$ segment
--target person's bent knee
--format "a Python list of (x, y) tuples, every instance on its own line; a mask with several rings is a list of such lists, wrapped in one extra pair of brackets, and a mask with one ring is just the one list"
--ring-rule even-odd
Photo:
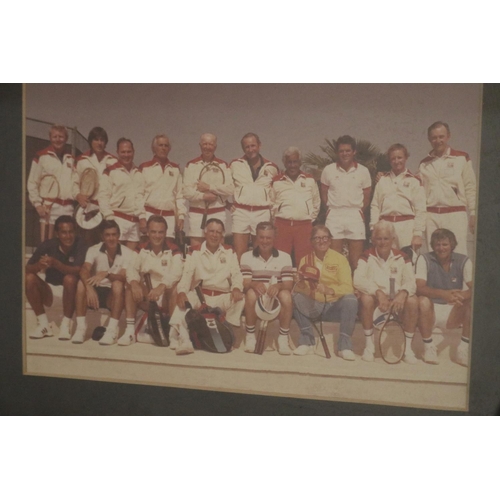
[(27, 273), (25, 277), (25, 284), (26, 288), (31, 288), (36, 286), (38, 282), (39, 278), (36, 274), (32, 273)]
[(424, 296), (420, 296), (419, 298), (418, 296), (418, 306), (420, 311), (424, 312), (428, 312), (432, 310), (433, 308), (432, 302), (428, 297)]
[(365, 307), (374, 308), (375, 306), (375, 297), (372, 295), (361, 293), (360, 297), (359, 298), (360, 301), (362, 306)]
[(75, 289), (78, 283), (79, 279), (80, 278), (76, 275), (70, 274), (66, 274), (63, 279), (63, 285), (65, 288), (68, 287), (75, 287)]
[(123, 292), (124, 288), (124, 284), (120, 281), (113, 281), (111, 284), (111, 292), (114, 294), (120, 294)]

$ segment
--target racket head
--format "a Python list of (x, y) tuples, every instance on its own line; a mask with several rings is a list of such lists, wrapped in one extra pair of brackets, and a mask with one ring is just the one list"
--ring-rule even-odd
[(401, 324), (394, 315), (390, 314), (380, 331), (379, 338), (379, 347), (382, 359), (389, 364), (397, 364), (403, 359), (405, 348), (405, 335), (404, 330)]
[(54, 199), (59, 197), (59, 184), (57, 178), (53, 175), (43, 175), (40, 181), (39, 189), (39, 193), (43, 201), (44, 205), (52, 205)]
[(80, 178), (80, 193), (86, 196), (91, 197), (95, 195), (98, 189), (99, 184), (97, 171), (95, 169), (89, 167), (89, 168), (85, 169)]
[(326, 296), (323, 295), (323, 301), (321, 302), (316, 300), (317, 295), (314, 292), (314, 283), (299, 276), (299, 280), (294, 285), (292, 292), (293, 307), (297, 310), (297, 312), (314, 322), (321, 320), (323, 314), (326, 306)]
[(199, 175), (199, 180), (211, 185), (219, 185), (224, 184), (225, 180), (225, 174), (222, 168), (218, 164), (214, 163), (209, 164), (204, 166)]

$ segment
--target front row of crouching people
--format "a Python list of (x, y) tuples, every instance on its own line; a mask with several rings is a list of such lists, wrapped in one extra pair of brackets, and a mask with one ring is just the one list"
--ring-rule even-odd
[[(306, 355), (315, 353), (316, 340), (311, 321), (293, 308), (292, 287), (305, 268), (313, 268), (317, 280), (313, 300), (324, 322), (340, 322), (337, 350), (338, 357), (348, 361), (356, 360), (352, 345), (352, 335), (357, 317), (361, 320), (365, 342), (362, 359), (370, 363), (375, 357), (374, 320), (387, 313), (392, 304), (402, 323), (406, 337), (404, 361), (412, 365), (417, 361), (411, 342), (418, 327), (424, 345), (423, 362), (439, 364), (438, 352), (432, 336), (434, 328), (449, 329), (463, 327), (455, 361), (464, 366), (468, 366), (471, 311), (472, 263), (468, 257), (454, 252), (457, 242), (454, 234), (445, 228), (434, 231), (431, 242), (432, 252), (418, 256), (415, 267), (411, 257), (394, 247), (395, 232), (393, 224), (382, 220), (373, 227), (372, 246), (361, 255), (353, 277), (348, 259), (331, 248), (332, 235), (324, 225), (314, 226), (311, 237), (311, 252), (302, 258), (295, 273), (289, 254), (275, 249), (276, 228), (269, 222), (261, 222), (257, 227), (254, 249), (243, 254), (239, 263), (233, 248), (224, 244), (224, 223), (218, 219), (208, 219), (205, 229), (205, 242), (188, 253), (184, 261), (179, 249), (167, 235), (167, 224), (163, 217), (152, 215), (147, 222), (148, 243), (133, 251), (119, 243), (121, 228), (113, 221), (104, 221), (101, 226), (101, 243), (88, 248), (76, 234), (76, 224), (71, 216), (60, 216), (55, 224), (55, 238), (42, 242), (26, 265), (26, 296), (37, 318), (37, 327), (29, 336), (35, 340), (54, 335), (44, 309), (52, 304), (54, 286), (62, 286), (63, 317), (59, 329), (59, 339), (82, 344), (89, 336), (86, 317), (87, 309), (108, 308), (111, 316), (99, 344), (127, 346), (137, 341), (153, 343), (151, 336), (141, 331), (136, 324), (137, 308), (145, 309), (148, 301), (156, 301), (170, 317), (170, 348), (181, 354), (193, 353), (193, 348), (185, 318), (187, 304), (198, 309), (200, 301), (193, 287), (200, 286), (208, 306), (220, 308), (231, 325), (239, 327), (243, 310), (245, 318), (244, 351), (255, 352), (257, 323), (256, 304), (262, 295), (278, 299), (281, 306), (277, 318), (279, 322), (278, 353), (284, 355)], [(293, 316), (300, 330), (297, 346), (292, 350), (289, 334)], [(125, 307), (126, 331), (119, 337), (118, 321)], [(71, 320), (76, 309), (76, 330), (71, 336)], [(147, 272), (151, 278), (152, 286), (149, 290), (143, 281)], [(391, 277), (395, 286), (391, 296)]]

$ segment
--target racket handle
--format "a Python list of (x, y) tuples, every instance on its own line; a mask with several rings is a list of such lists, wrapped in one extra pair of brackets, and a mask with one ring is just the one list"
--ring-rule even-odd
[(395, 296), (395, 279), (394, 277), (390, 277), (389, 282), (390, 280), (390, 294), (389, 296), (391, 300), (393, 300)]
[(262, 355), (264, 351), (266, 337), (267, 331), (267, 321), (261, 321), (257, 338), (256, 346), (254, 352), (256, 354)]
[(150, 275), (150, 273), (145, 273), (144, 275), (144, 279), (149, 293), (152, 289), (152, 283)]
[(202, 220), (200, 227), (203, 231), (205, 229), (208, 215), (207, 209), (208, 211), (208, 206), (206, 206), (205, 209), (205, 211), (203, 215)]
[(325, 337), (322, 335), (320, 338), (325, 354), (326, 358), (329, 359), (331, 358), (331, 354), (328, 347)]

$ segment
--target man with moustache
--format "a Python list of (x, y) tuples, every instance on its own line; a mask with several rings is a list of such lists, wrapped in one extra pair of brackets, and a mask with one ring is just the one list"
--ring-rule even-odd
[[(230, 171), (226, 162), (216, 157), (215, 153), (217, 146), (217, 138), (214, 134), (206, 133), (201, 136), (199, 145), (201, 152), (200, 156), (188, 162), (184, 171), (183, 184), (183, 192), (185, 199), (189, 201), (189, 235), (191, 245), (199, 247), (205, 239), (205, 233), (201, 226), (203, 215), (207, 212), (207, 218), (216, 218), (226, 225), (226, 216), (225, 211), (227, 198), (233, 194), (234, 187)], [(224, 175), (224, 181), (217, 185), (211, 185), (199, 178), (200, 174), (210, 168), (219, 169)]]
[(115, 220), (120, 229), (120, 241), (132, 250), (136, 248), (140, 239), (139, 226), (139, 218), (143, 192), (143, 179), (134, 163), (134, 148), (131, 139), (121, 138), (117, 142), (117, 148), (118, 162), (106, 168), (103, 172), (98, 197), (99, 207), (105, 220)]
[(279, 172), (278, 167), (272, 162), (263, 158), (260, 153), (261, 142), (257, 134), (251, 132), (244, 135), (240, 142), (245, 156), (231, 162), (230, 167), (234, 184), (234, 202), (232, 206), (232, 227), (234, 246), (238, 259), (247, 251), (250, 235), (254, 241), (258, 222), (268, 222), (271, 218), (270, 210), (272, 205), (271, 194), (271, 186), (272, 180)]
[(146, 220), (152, 215), (158, 215), (164, 218), (168, 228), (166, 238), (175, 239), (175, 230), (183, 230), (186, 209), (182, 193), (183, 183), (179, 165), (169, 160), (168, 156), (171, 149), (170, 140), (166, 134), (158, 134), (152, 142), (153, 159), (140, 165), (139, 169), (143, 178), (144, 192), (143, 203), (141, 207), (140, 228), (143, 233), (146, 229)]

